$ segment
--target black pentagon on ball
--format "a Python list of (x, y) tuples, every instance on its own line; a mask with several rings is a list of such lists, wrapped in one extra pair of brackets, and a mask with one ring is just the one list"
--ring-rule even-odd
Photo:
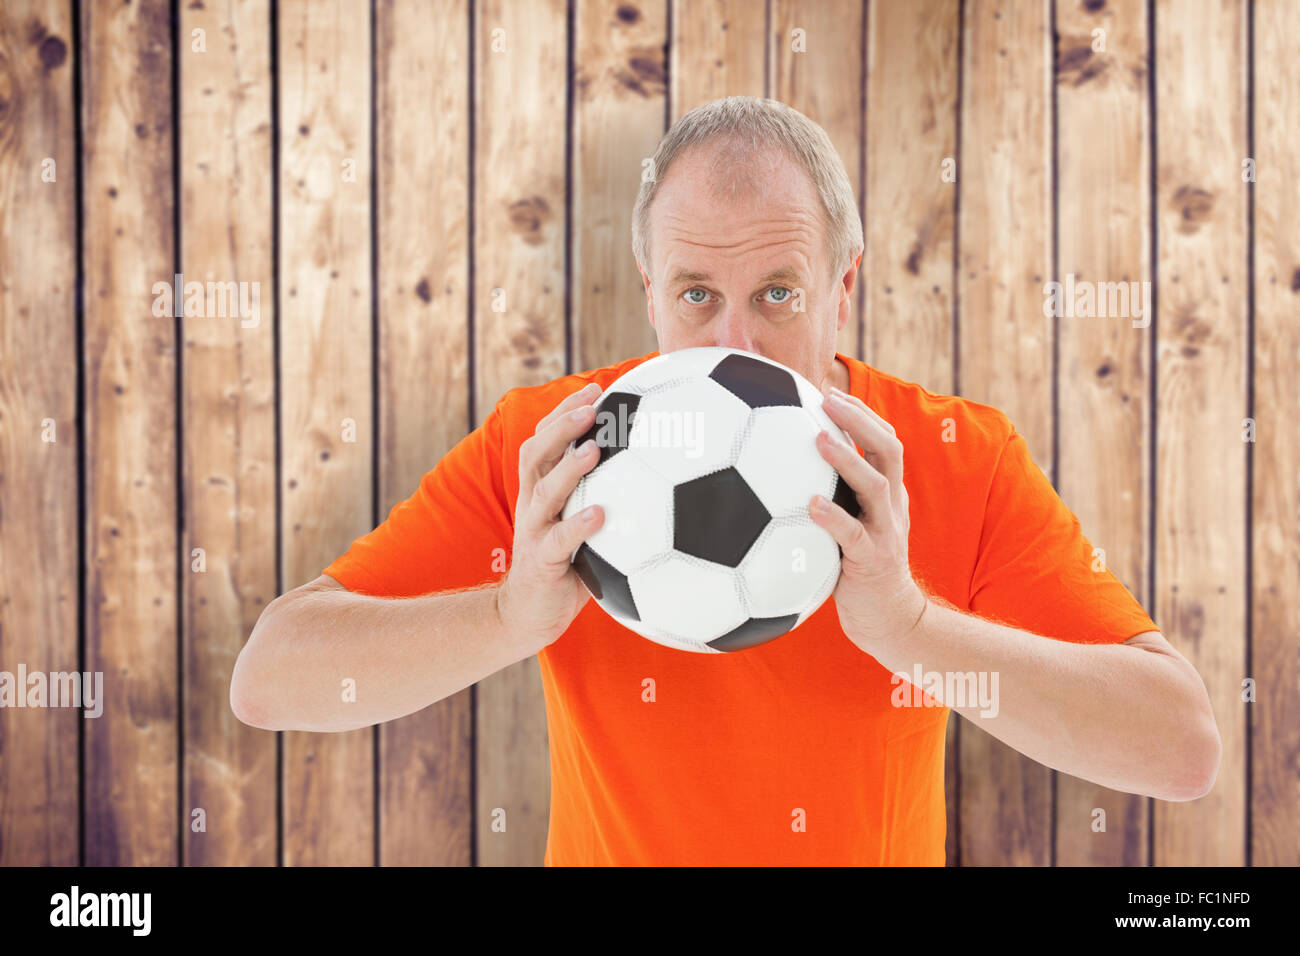
[(580, 578), (594, 597), (606, 608), (632, 620), (640, 620), (627, 577), (607, 562), (588, 545), (584, 543), (579, 548), (572, 562)]
[(770, 514), (757, 496), (734, 467), (730, 467), (674, 486), (674, 549), (731, 568), (737, 567), (770, 520)]
[(842, 508), (852, 516), (856, 518), (860, 516), (861, 508), (855, 493), (842, 477), (837, 475), (835, 490), (831, 501)]
[(740, 651), (766, 642), (791, 630), (798, 619), (798, 613), (785, 616), (770, 618), (752, 618), (726, 634), (708, 642), (708, 646), (724, 652)]
[(627, 448), (632, 424), (641, 399), (640, 395), (614, 391), (607, 393), (597, 404), (596, 418), (592, 426), (576, 440), (575, 447), (579, 447), (589, 439), (596, 439), (600, 457), (596, 468), (614, 455)]
[(801, 402), (795, 380), (788, 371), (750, 356), (741, 354), (732, 354), (723, 359), (710, 374), (711, 378), (745, 402), (752, 408), (771, 406), (800, 406)]

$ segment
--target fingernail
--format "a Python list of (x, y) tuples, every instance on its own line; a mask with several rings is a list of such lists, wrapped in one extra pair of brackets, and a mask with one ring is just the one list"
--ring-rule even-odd
[(570, 416), (573, 421), (579, 421), (583, 420), (587, 413), (594, 406), (585, 405), (571, 412)]
[(581, 515), (583, 522), (592, 522), (597, 516), (597, 506), (588, 506), (582, 513)]
[(596, 449), (597, 445), (595, 439), (588, 439), (577, 449), (578, 455), (586, 456)]

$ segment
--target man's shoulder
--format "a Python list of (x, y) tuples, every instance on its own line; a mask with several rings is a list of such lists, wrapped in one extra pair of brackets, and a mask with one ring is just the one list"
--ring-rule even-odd
[(638, 365), (658, 355), (656, 350), (643, 355), (626, 359), (611, 365), (568, 374), (541, 384), (515, 387), (508, 390), (497, 403), (496, 410), (501, 416), (507, 430), (526, 429), (530, 434), (537, 422), (567, 397), (592, 382), (599, 384), (602, 390), (618, 378)]
[(1005, 413), (991, 405), (960, 396), (934, 391), (921, 384), (885, 372), (860, 362), (867, 377), (866, 400), (870, 406), (893, 425), (900, 435), (939, 436), (941, 441), (970, 448), (972, 442), (997, 455), (1015, 431), (1013, 423)]

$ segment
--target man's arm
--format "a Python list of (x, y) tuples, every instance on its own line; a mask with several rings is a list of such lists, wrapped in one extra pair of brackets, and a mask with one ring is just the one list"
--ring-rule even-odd
[(863, 458), (848, 444), (823, 431), (818, 440), (823, 455), (855, 491), (862, 514), (857, 517), (819, 496), (810, 504), (812, 518), (832, 535), (843, 549), (842, 574), (834, 595), (842, 628), (849, 639), (895, 674), (929, 673), (983, 676), (989, 689), (997, 678), (997, 716), (982, 716), (978, 703), (954, 708), (1000, 740), (1045, 765), (1114, 789), (1175, 801), (1195, 800), (1209, 791), (1217, 775), (1221, 744), (1207, 690), (1196, 669), (1155, 631), (1138, 634), (1127, 644), (1093, 644), (1051, 639), (963, 612), (925, 594), (912, 577), (908, 561), (909, 505), (903, 477), (902, 446), (893, 427), (858, 398), (831, 390), (825, 406), (829, 416), (863, 448)]
[[(234, 667), (230, 693), (231, 708), (242, 722), (269, 730), (348, 731), (411, 714), (545, 648), (560, 636), (590, 598), (568, 558), (603, 523), (603, 510), (596, 505), (563, 519), (560, 512), (580, 479), (600, 460), (593, 439), (574, 450), (570, 444), (592, 426), (600, 388), (593, 383), (567, 397), (543, 419), (519, 450), (520, 490), (516, 500), (510, 570), (502, 582), (455, 590), (431, 587), (432, 593), (409, 597), (380, 597), (352, 592), (327, 574), (276, 599), (264, 610)], [(433, 507), (442, 515), (471, 506), (464, 503), (479, 477), (474, 470), (435, 470)], [(389, 548), (435, 527), (440, 540), (455, 537), (454, 521), (408, 526), (384, 539)], [(400, 552), (407, 562), (423, 559), (420, 549), (407, 547)], [(431, 539), (430, 548), (466, 543)]]
[[(273, 600), (261, 615), (234, 668), (230, 694), (232, 710), (242, 722), (261, 729), (339, 732), (365, 727), (413, 713), (541, 650), (524, 632), (507, 630), (497, 609), (498, 586), (410, 598), (382, 598), (352, 593), (332, 578), (324, 575)], [(355, 701), (345, 700), (344, 681), (355, 681)]]
[(900, 625), (897, 639), (873, 642), (871, 654), (892, 673), (913, 676), (918, 666), (922, 673), (986, 675), (986, 686), (996, 690), (995, 709), (969, 699), (959, 706), (941, 691), (931, 695), (1017, 751), (1049, 767), (1112, 789), (1173, 801), (1195, 800), (1211, 790), (1218, 771), (1221, 743), (1206, 687), (1193, 666), (1157, 632), (1147, 632), (1120, 644), (1082, 644), (1044, 638), (953, 609), (931, 598), (912, 631)]

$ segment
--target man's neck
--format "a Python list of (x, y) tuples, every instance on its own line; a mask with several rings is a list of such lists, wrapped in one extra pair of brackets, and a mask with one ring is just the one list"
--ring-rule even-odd
[(826, 384), (833, 386), (846, 393), (850, 392), (850, 374), (846, 364), (837, 357), (833, 359), (830, 371), (825, 380)]

